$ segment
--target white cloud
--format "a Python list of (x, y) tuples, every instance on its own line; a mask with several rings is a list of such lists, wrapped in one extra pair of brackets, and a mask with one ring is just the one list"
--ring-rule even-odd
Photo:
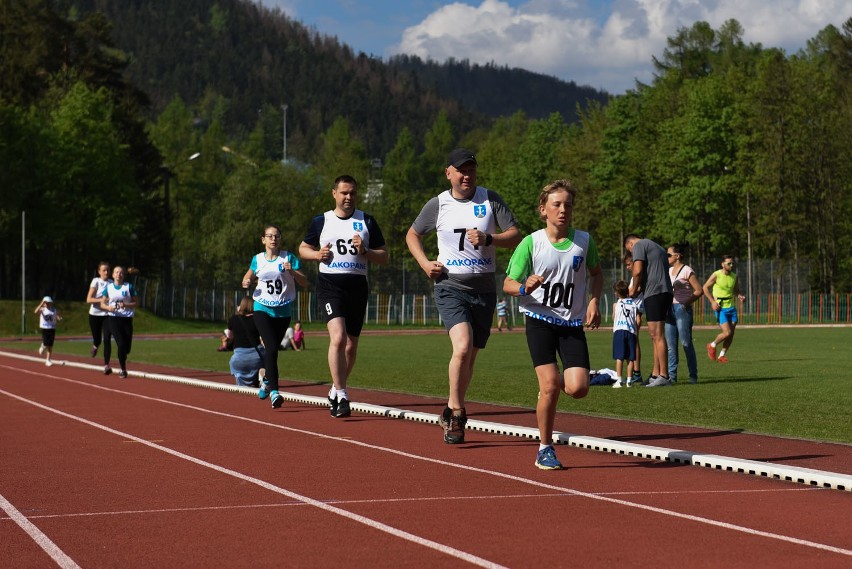
[(586, 2), (565, 0), (533, 0), (514, 8), (503, 0), (483, 0), (478, 6), (456, 2), (442, 6), (417, 24), (404, 30), (400, 43), (391, 49), (391, 53), (407, 53), (439, 61), (452, 57), (482, 64), (492, 62), (520, 67), (620, 93), (634, 85), (634, 77), (646, 82), (652, 79), (652, 56), (661, 56), (668, 37), (673, 36), (679, 27), (691, 27), (696, 21), (705, 20), (716, 30), (728, 19), (737, 19), (743, 27), (745, 42), (759, 42), (768, 47), (781, 47), (793, 53), (830, 22), (839, 27), (848, 16), (848, 0), (615, 0), (611, 5), (609, 15), (602, 19), (592, 17)]

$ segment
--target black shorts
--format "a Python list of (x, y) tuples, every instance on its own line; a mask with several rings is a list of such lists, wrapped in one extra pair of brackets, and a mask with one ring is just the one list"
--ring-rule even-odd
[(436, 286), (434, 292), (435, 305), (447, 330), (460, 323), (470, 323), (472, 330), (474, 348), (485, 349), (490, 334), (493, 316), (497, 301), (496, 292), (488, 293), (476, 293), (449, 286)]
[(659, 322), (666, 321), (671, 313), (671, 308), (674, 296), (670, 293), (662, 293), (645, 298), (643, 302), (645, 313), (645, 320), (648, 322)]
[(42, 344), (46, 347), (52, 347), (54, 344), (56, 329), (46, 329), (42, 328), (41, 330), (42, 340)]
[(355, 337), (359, 337), (363, 327), (369, 292), (368, 282), (364, 275), (331, 275), (320, 273), (317, 280), (317, 298), (320, 312), (325, 323), (339, 317), (344, 317), (347, 335)]
[(590, 361), (587, 343), (584, 331), (582, 327), (557, 326), (532, 317), (526, 317), (526, 334), (528, 346), (534, 367), (557, 363), (557, 353), (562, 362), (563, 369), (576, 367), (590, 369)]

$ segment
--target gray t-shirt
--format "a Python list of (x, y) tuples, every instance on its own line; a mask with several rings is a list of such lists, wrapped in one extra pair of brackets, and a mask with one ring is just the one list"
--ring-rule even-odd
[[(496, 280), (494, 271), (487, 273), (453, 274), (445, 273), (444, 277), (436, 281), (436, 286), (448, 286), (476, 293), (496, 293)], [(432, 198), (425, 204), (412, 225), (413, 230), (421, 236), (436, 229), (439, 207), (439, 198), (437, 196)], [(516, 226), (516, 219), (499, 194), (491, 190), (487, 190), (487, 198), (490, 203), (496, 222), (502, 232)], [(467, 203), (471, 200), (456, 200), (460, 203)]]
[(642, 289), (645, 300), (654, 295), (666, 293), (672, 293), (672, 286), (669, 276), (667, 254), (665, 249), (656, 243), (648, 239), (641, 239), (634, 244), (632, 251), (633, 261), (643, 261)]

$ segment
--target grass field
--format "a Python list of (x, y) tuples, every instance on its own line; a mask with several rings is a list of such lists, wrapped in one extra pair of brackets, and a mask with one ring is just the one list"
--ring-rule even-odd
[[(852, 328), (740, 328), (727, 365), (714, 363), (705, 356), (703, 346), (715, 333), (712, 329), (695, 330), (695, 339), (698, 349), (700, 383), (695, 385), (686, 384), (685, 360), (681, 354), (682, 382), (671, 388), (637, 388), (617, 390), (594, 386), (586, 399), (575, 401), (563, 396), (559, 409), (587, 414), (780, 435), (830, 441), (852, 443), (852, 348)], [(357, 364), (349, 385), (356, 399), (359, 387), (446, 397), (446, 378), (450, 344), (445, 334), (395, 335), (391, 331), (386, 335), (363, 335)], [(538, 389), (523, 334), (495, 334), (477, 360), (476, 373), (468, 395), (469, 400), (533, 407)], [(216, 352), (218, 338), (151, 340), (136, 338), (130, 362), (147, 362), (197, 369), (227, 371), (229, 354)], [(329, 382), (326, 358), (328, 342), (324, 334), (309, 334), (322, 328), (309, 325), (308, 350), (299, 353), (285, 352), (279, 355), (283, 376), (297, 380)], [(136, 333), (219, 333), (221, 324), (163, 320), (141, 313), (135, 323)], [(86, 335), (86, 319), (73, 316), (82, 311), (70, 306), (62, 323), (55, 349), (57, 354), (88, 355), (89, 341), (63, 341), (62, 335)], [(611, 332), (601, 331), (588, 333), (593, 368), (611, 367)], [(32, 332), (22, 341), (0, 342), (0, 347), (37, 350), (39, 336)], [(16, 310), (18, 332), (3, 330), (3, 336), (20, 336), (20, 303)], [(644, 330), (640, 341), (647, 351), (651, 345)], [(643, 372), (647, 375), (650, 370), (645, 362)]]

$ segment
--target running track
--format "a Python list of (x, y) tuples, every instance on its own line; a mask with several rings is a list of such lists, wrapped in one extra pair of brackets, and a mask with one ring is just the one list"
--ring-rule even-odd
[[(0, 356), (0, 567), (467, 567), (852, 567), (852, 492), (821, 488), (740, 474), (563, 446), (556, 449), (567, 470), (543, 473), (532, 466), (537, 442), (515, 437), (468, 431), (466, 445), (445, 445), (435, 425), (358, 413), (343, 421), (330, 418), (326, 408), (292, 401), (275, 411), (252, 396), (147, 379), (106, 377), (95, 371)], [(593, 436), (852, 474), (852, 447), (672, 426), (559, 415), (556, 429)], [(441, 400), (352, 390), (355, 400), (431, 414), (440, 411)], [(471, 405), (472, 419), (535, 426), (534, 414), (526, 409)], [(321, 397), (327, 386), (284, 382), (282, 390)], [(227, 376), (148, 368), (228, 384)]]

